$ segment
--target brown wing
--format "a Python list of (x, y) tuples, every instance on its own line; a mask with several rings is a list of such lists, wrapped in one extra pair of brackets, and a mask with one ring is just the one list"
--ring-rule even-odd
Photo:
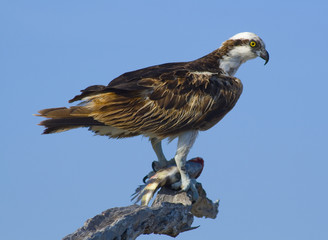
[[(162, 66), (157, 66), (125, 74), (110, 83), (109, 85), (97, 92), (83, 96), (77, 97), (86, 101), (85, 107), (90, 110), (88, 116), (108, 126), (123, 130), (129, 132), (128, 136), (143, 134), (147, 136), (155, 136), (159, 138), (172, 137), (176, 136), (180, 133), (191, 129), (200, 130), (205, 130), (211, 127), (224, 117), (224, 115), (232, 109), (239, 97), (242, 91), (242, 84), (238, 79), (207, 72), (193, 72), (182, 63), (178, 63), (174, 65)], [(125, 137), (123, 135), (115, 137)]]
[(158, 65), (153, 66), (137, 70), (125, 73), (114, 79), (106, 86), (100, 85), (96, 85), (90, 86), (83, 90), (80, 91), (83, 92), (79, 95), (76, 95), (73, 99), (69, 100), (70, 103), (81, 100), (84, 98), (102, 93), (111, 92), (121, 93), (125, 93), (130, 91), (145, 90), (146, 88), (139, 85), (138, 81), (144, 78), (158, 78), (164, 73), (173, 72), (177, 69), (183, 70), (187, 64), (186, 62), (180, 62), (176, 63), (169, 63)]

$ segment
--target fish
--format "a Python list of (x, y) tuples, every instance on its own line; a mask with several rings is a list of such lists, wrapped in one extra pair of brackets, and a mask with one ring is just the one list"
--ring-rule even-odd
[[(169, 186), (180, 181), (181, 177), (177, 165), (172, 165), (158, 171), (152, 176), (147, 180), (146, 179), (145, 184), (141, 185), (136, 189), (134, 195), (133, 193), (131, 201), (135, 201), (136, 204), (140, 201), (142, 206), (148, 206), (149, 202), (150, 202), (154, 195), (161, 187), (165, 186)], [(201, 174), (203, 170), (204, 166), (204, 161), (201, 157), (197, 157), (187, 161), (185, 166), (188, 174), (191, 178), (198, 178)]]

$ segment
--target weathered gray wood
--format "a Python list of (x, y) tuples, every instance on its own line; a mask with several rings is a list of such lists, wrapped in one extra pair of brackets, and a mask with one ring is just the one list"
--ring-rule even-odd
[(206, 198), (206, 194), (201, 185), (198, 183), (197, 188), (200, 194), (200, 198), (196, 203), (192, 204), (190, 196), (184, 192), (179, 193), (168, 188), (164, 188), (160, 190), (154, 202), (152, 207), (134, 205), (123, 207), (111, 208), (92, 218), (86, 221), (84, 226), (62, 239), (67, 240), (132, 240), (143, 234), (163, 234), (174, 237), (182, 232), (194, 229), (192, 226), (194, 216), (199, 217), (204, 217), (215, 218), (218, 212), (218, 202), (213, 203), (212, 201)]
[(218, 200), (214, 202), (206, 197), (206, 193), (201, 184), (198, 182), (196, 186), (199, 194), (199, 199), (194, 203), (192, 203), (191, 198), (186, 192), (177, 192), (169, 188), (162, 188), (158, 193), (152, 205), (152, 207), (160, 206), (162, 202), (179, 203), (184, 204), (182, 205), (188, 206), (192, 205), (191, 212), (193, 215), (199, 218), (203, 218), (202, 217), (215, 219), (218, 213), (219, 202)]

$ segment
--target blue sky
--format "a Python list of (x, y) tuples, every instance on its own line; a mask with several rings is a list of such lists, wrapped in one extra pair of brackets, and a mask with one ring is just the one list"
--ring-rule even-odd
[[(83, 0), (61, 1), (17, 1), (1, 0), (0, 5), (0, 69), (2, 109), (1, 113), (0, 164), (0, 220), (1, 238), (15, 240), (60, 239), (83, 225), (84, 221), (108, 208), (131, 205), (130, 196), (148, 171), (155, 156), (147, 139), (141, 137), (119, 140), (110, 140), (105, 137), (96, 137), (85, 129), (44, 136), (38, 123), (41, 119), (31, 115), (43, 108), (69, 106), (67, 101), (89, 85), (105, 84), (124, 72), (161, 63), (194, 60), (218, 48), (222, 42), (238, 32), (249, 31), (257, 33), (265, 42), (270, 53), (270, 62), (264, 67), (261, 59), (252, 60), (243, 65), (236, 74), (244, 83), (244, 91), (235, 108), (216, 126), (200, 134), (188, 157), (202, 156), (205, 160), (205, 168), (199, 180), (212, 200), (221, 199), (220, 212), (217, 219), (196, 219), (193, 225), (202, 225), (199, 229), (181, 234), (179, 239), (270, 239), (328, 239), (327, 149), (328, 145), (327, 78), (328, 29), (327, 4), (323, 1), (190, 1), (87, 1)], [(176, 147), (176, 141), (164, 145), (165, 154), (172, 158)], [(165, 236), (143, 236), (138, 239), (172, 239)]]

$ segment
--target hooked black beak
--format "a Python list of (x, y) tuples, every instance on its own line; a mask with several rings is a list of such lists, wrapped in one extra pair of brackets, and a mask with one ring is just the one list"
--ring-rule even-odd
[(268, 63), (269, 59), (269, 55), (268, 51), (266, 51), (265, 49), (261, 51), (260, 56), (261, 58), (265, 60), (264, 66), (265, 65)]

